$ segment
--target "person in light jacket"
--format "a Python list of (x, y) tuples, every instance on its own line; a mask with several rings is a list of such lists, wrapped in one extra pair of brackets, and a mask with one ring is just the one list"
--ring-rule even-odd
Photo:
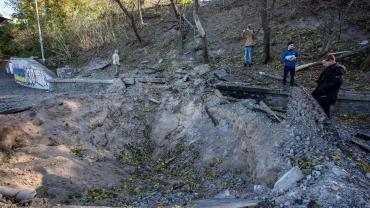
[(112, 57), (113, 65), (115, 69), (115, 77), (118, 77), (119, 73), (120, 63), (120, 59), (118, 54), (118, 50), (116, 49), (113, 54)]
[(249, 66), (249, 67), (252, 66), (252, 59), (253, 55), (252, 55), (254, 44), (255, 46), (255, 33), (251, 27), (251, 26), (249, 23), (247, 27), (244, 31), (243, 29), (243, 38), (245, 39), (244, 50), (244, 66), (250, 65)]

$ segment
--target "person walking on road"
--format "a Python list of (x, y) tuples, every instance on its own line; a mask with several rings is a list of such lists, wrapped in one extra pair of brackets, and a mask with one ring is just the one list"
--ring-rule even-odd
[(312, 96), (316, 99), (328, 117), (330, 118), (330, 106), (335, 104), (337, 99), (338, 93), (343, 81), (342, 78), (344, 67), (337, 63), (334, 55), (328, 54), (330, 55), (325, 56), (323, 60), (322, 59), (322, 64), (325, 68), (320, 75), (316, 81), (318, 84), (314, 91), (312, 92)]
[(255, 46), (255, 34), (252, 28), (251, 29), (251, 24), (248, 24), (247, 28), (244, 30), (243, 31), (243, 36), (245, 40), (244, 49), (244, 66), (250, 65), (249, 66), (249, 67), (252, 66), (252, 61), (253, 53), (252, 55), (254, 44)]
[(293, 42), (288, 42), (287, 47), (287, 49), (285, 49), (281, 56), (281, 61), (284, 67), (283, 85), (285, 86), (286, 84), (286, 79), (289, 72), (290, 74), (290, 86), (292, 86), (294, 85), (294, 81), (295, 71), (296, 61), (299, 56), (299, 53), (295, 50), (294, 49), (295, 47)]
[(115, 69), (115, 77), (117, 78), (119, 74), (120, 64), (120, 59), (118, 54), (118, 50), (116, 48), (113, 55), (112, 54), (113, 65)]

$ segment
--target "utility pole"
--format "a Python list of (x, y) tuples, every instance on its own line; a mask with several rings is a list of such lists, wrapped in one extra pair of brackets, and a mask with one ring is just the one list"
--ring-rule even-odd
[(43, 44), (42, 32), (41, 29), (39, 17), (38, 8), (37, 0), (35, 0), (36, 11), (37, 19), (39, 33), (40, 43), (42, 58), (43, 63), (45, 63), (44, 51)]

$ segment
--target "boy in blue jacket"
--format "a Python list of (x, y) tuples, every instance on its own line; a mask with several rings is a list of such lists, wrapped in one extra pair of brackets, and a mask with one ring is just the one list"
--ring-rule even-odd
[(284, 74), (283, 81), (284, 87), (286, 84), (286, 79), (289, 72), (291, 77), (290, 82), (290, 86), (293, 86), (294, 82), (295, 69), (296, 61), (299, 56), (299, 53), (295, 50), (294, 49), (294, 43), (292, 42), (288, 42), (287, 47), (287, 49), (282, 53), (281, 57), (281, 61), (284, 67)]

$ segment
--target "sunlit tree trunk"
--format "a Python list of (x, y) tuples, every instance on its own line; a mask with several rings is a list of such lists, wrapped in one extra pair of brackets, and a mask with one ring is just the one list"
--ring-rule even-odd
[(142, 7), (141, 0), (137, 0), (138, 4), (138, 8), (140, 19), (142, 25), (144, 25), (144, 23), (142, 13)]
[(209, 63), (208, 48), (208, 43), (206, 33), (199, 19), (199, 2), (198, 0), (194, 0), (193, 14), (196, 25), (196, 26), (201, 37), (203, 42), (203, 59), (204, 63)]

